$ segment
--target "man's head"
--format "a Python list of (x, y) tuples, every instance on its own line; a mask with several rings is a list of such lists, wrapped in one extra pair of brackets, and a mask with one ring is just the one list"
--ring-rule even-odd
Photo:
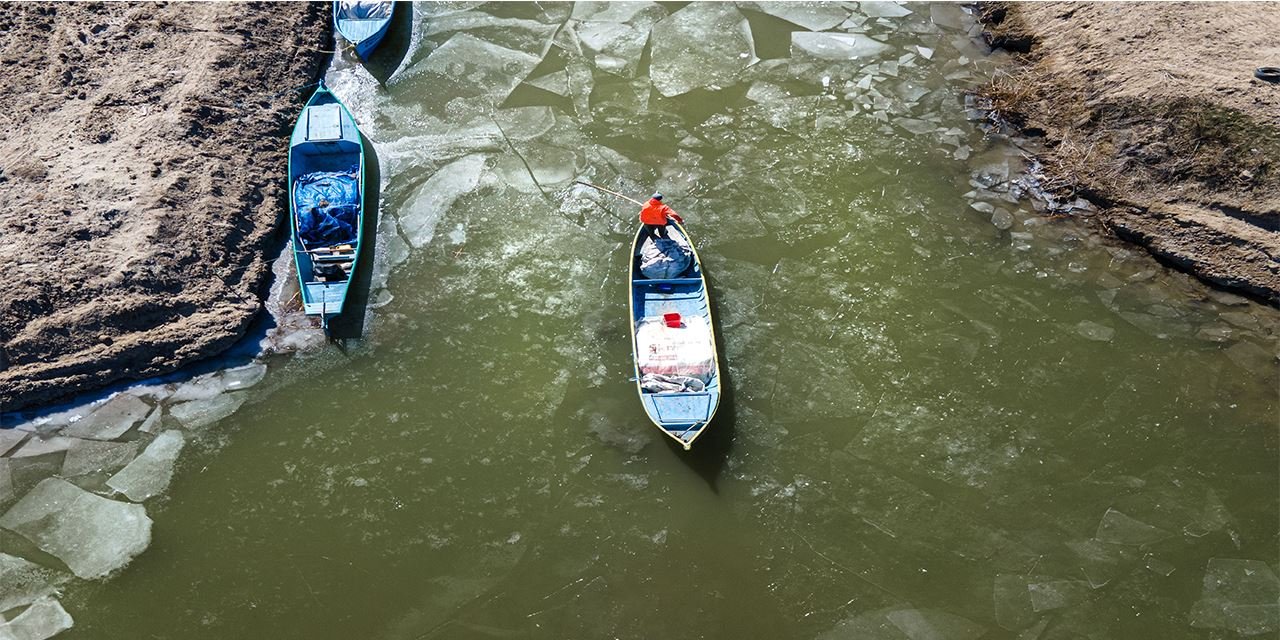
[(659, 192), (660, 193), (655, 193), (650, 197), (654, 200), (658, 201), (662, 201), (663, 199), (663, 194)]

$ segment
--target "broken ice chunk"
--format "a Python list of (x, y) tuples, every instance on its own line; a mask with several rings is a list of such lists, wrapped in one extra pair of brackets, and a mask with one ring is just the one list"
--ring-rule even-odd
[(226, 389), (234, 390), (246, 389), (259, 383), (265, 377), (267, 370), (266, 365), (258, 362), (254, 362), (243, 366), (225, 370), (222, 375)]
[(142, 506), (120, 502), (97, 496), (57, 478), (46, 478), (0, 518), (0, 526), (19, 534), (44, 551), (62, 560), (78, 577), (89, 579), (101, 577), (123, 566), (150, 544), (151, 521)]
[(0, 612), (27, 605), (44, 596), (54, 593), (57, 575), (53, 570), (37, 565), (24, 559), (6, 554), (0, 553)]
[(141, 502), (161, 493), (169, 486), (174, 470), (174, 465), (185, 443), (185, 439), (180, 431), (170, 430), (161, 434), (147, 446), (143, 453), (122, 470), (107, 480), (107, 485), (135, 502)]
[(20, 448), (10, 454), (10, 458), (31, 458), (47, 454), (60, 452), (68, 450), (72, 444), (76, 442), (76, 438), (58, 437), (45, 438), (35, 437), (28, 441)]
[(860, 12), (869, 17), (877, 17), (888, 18), (901, 17), (912, 14), (912, 11), (898, 3), (886, 1), (863, 1), (858, 3), (858, 8)]
[(423, 71), (442, 84), (440, 94), (479, 99), (493, 106), (501, 104), (535, 67), (541, 61), (538, 57), (481, 40), (466, 33), (458, 33), (429, 55), (422, 67)]
[(1213, 558), (1208, 561), (1201, 598), (1191, 609), (1191, 623), (1193, 627), (1228, 630), (1245, 635), (1258, 635), (1280, 631), (1280, 582), (1265, 561)]
[(888, 45), (860, 34), (793, 32), (791, 36), (792, 57), (802, 53), (824, 60), (850, 60), (860, 58), (868, 58), (889, 49)]
[(0, 456), (4, 455), (15, 448), (30, 436), (30, 432), (24, 430), (8, 429), (0, 429)]
[(526, 84), (537, 87), (563, 97), (567, 97), (571, 89), (567, 70), (561, 70), (533, 79), (525, 80)]
[(88, 416), (63, 429), (62, 435), (78, 437), (89, 437), (99, 439), (115, 439), (127, 432), (136, 422), (146, 416), (151, 409), (150, 405), (129, 394), (121, 393), (112, 398)]
[(1090, 321), (1082, 321), (1076, 325), (1076, 332), (1083, 337), (1093, 341), (1108, 342), (1113, 338), (1115, 331), (1113, 328)]
[(764, 1), (762, 2), (740, 3), (744, 8), (751, 9), (770, 15), (812, 31), (824, 31), (842, 24), (850, 15), (849, 10), (834, 2), (790, 1), (784, 2)]
[(10, 460), (5, 458), (0, 458), (0, 505), (7, 503), (9, 499), (13, 497), (14, 489)]
[(38, 600), (11, 621), (0, 623), (0, 640), (46, 640), (72, 627), (74, 621), (57, 600), (50, 597), (45, 597)]
[(1027, 584), (1027, 588), (1033, 608), (1037, 613), (1049, 610), (1061, 608), (1083, 601), (1087, 598), (1089, 587), (1086, 582), (1075, 580), (1059, 580)]
[(928, 60), (932, 58), (934, 53), (934, 49), (926, 47), (920, 46), (916, 46), (917, 51), (919, 52), (921, 56)]
[(203, 428), (235, 413), (248, 397), (245, 393), (225, 393), (206, 400), (196, 400), (175, 405), (169, 408), (170, 415), (188, 428), (195, 429)]
[(62, 476), (71, 477), (98, 472), (113, 472), (125, 466), (135, 457), (139, 445), (135, 442), (105, 442), (89, 440), (76, 440), (69, 448), (62, 467)]
[(943, 3), (930, 3), (930, 18), (935, 25), (946, 28), (960, 30), (964, 30), (974, 23), (974, 19), (967, 15), (959, 4)]
[(751, 63), (754, 53), (748, 24), (744, 17), (731, 3), (692, 3), (653, 25), (651, 40), (651, 64), (650, 73), (653, 84), (664, 96), (670, 97), (683, 94), (697, 88), (712, 86), (727, 86)]
[(1009, 574), (1010, 575), (997, 575), (994, 581), (993, 597), (994, 601), (995, 617), (997, 624), (1003, 628), (1012, 631), (1021, 629), (1031, 624), (1035, 619), (1035, 612), (1031, 603), (1028, 588), (1028, 580), (1025, 576)]
[(973, 640), (982, 636), (987, 632), (985, 627), (963, 617), (940, 610), (916, 609), (890, 611), (886, 616), (909, 640)]
[(432, 240), (436, 227), (458, 198), (476, 189), (485, 168), (486, 155), (469, 155), (442, 167), (417, 189), (400, 212), (400, 226), (406, 238), (413, 247), (420, 248)]

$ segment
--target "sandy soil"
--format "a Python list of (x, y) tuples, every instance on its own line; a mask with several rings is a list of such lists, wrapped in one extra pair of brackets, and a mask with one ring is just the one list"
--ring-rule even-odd
[(332, 47), (328, 3), (205, 3), (141, 4), (85, 3), (8, 3), (0, 17), (0, 126), (4, 142), (0, 153), (0, 260), (7, 274), (5, 295), (0, 298), (0, 410), (12, 410), (122, 380), (154, 376), (223, 350), (240, 337), (261, 306), (260, 294), (270, 273), (265, 252), (288, 218), (284, 190), (288, 131), (309, 92), (292, 90), (317, 79)]
[(998, 116), (1032, 135), (1044, 136), (1047, 149), (1042, 159), (1048, 185), (1062, 191), (1076, 190), (1100, 206), (1099, 221), (1120, 236), (1146, 246), (1158, 258), (1214, 284), (1280, 306), (1280, 85), (1255, 79), (1255, 68), (1280, 64), (1280, 6), (1275, 3), (1006, 3), (985, 3), (982, 13), (990, 43), (1024, 54), (1025, 66), (1008, 77), (997, 77), (987, 92)]

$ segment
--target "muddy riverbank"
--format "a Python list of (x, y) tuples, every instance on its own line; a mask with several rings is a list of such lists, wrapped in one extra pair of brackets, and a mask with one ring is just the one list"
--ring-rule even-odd
[(992, 44), (1022, 54), (1024, 63), (1008, 75), (998, 75), (987, 90), (995, 115), (1033, 136), (1043, 136), (1042, 181), (1052, 190), (1071, 198), (1080, 194), (1099, 206), (1098, 221), (1118, 235), (1144, 246), (1159, 259), (1211, 283), (1280, 306), (1280, 116), (1280, 85), (1255, 78), (1255, 68), (1280, 64), (1280, 13), (1269, 3), (1148, 4), (1051, 2), (1047, 3), (988, 3), (982, 8), (987, 38)]
[(241, 337), (262, 305), (261, 293), (270, 274), (268, 251), (286, 217), (284, 191), (287, 133), (307, 93), (296, 88), (316, 80), (333, 46), (327, 3), (14, 4), (0, 20), (4, 41), (0, 54), (0, 129), (6, 142), (0, 156), (0, 236), (0, 258), (7, 267), (9, 287), (0, 303), (0, 408), (7, 411), (50, 401), (117, 381), (155, 376), (223, 351)]

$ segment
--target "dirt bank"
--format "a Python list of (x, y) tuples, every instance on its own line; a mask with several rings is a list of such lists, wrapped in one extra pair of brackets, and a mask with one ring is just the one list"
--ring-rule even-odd
[(284, 222), (287, 135), (307, 93), (289, 90), (317, 79), (332, 47), (328, 3), (184, 3), (168, 4), (82, 3), (10, 3), (0, 18), (0, 125), (4, 142), (0, 155), (0, 261), (5, 267), (6, 292), (0, 299), (0, 411), (45, 402), (117, 381), (161, 374), (225, 349), (241, 336), (262, 304), (260, 294), (269, 272), (265, 251)]
[(987, 92), (997, 115), (1032, 135), (1043, 135), (1047, 149), (1041, 158), (1047, 185), (1065, 193), (1074, 189), (1100, 206), (1099, 221), (1120, 236), (1146, 246), (1156, 257), (1218, 286), (1243, 292), (1280, 307), (1280, 85), (1254, 78), (1255, 68), (1280, 65), (1280, 13), (1274, 3), (1008, 3), (983, 4), (988, 42), (1023, 54), (1023, 68), (995, 79)]

